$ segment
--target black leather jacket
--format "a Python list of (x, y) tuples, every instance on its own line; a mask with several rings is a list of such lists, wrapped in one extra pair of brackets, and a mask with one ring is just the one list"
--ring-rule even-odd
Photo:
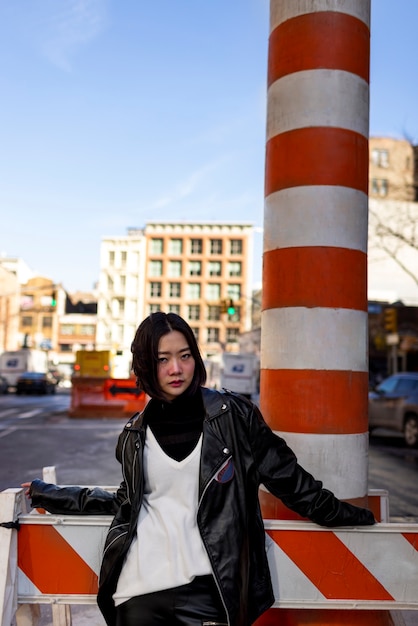
[[(231, 626), (248, 626), (273, 604), (274, 599), (265, 548), (265, 535), (258, 497), (260, 483), (293, 510), (319, 524), (326, 526), (357, 525), (374, 524), (374, 517), (370, 511), (340, 501), (299, 465), (295, 456), (283, 439), (275, 435), (267, 425), (257, 407), (242, 397), (235, 394), (202, 388), (206, 416), (204, 420), (199, 485), (198, 525)], [(145, 438), (147, 408), (143, 413), (134, 415), (120, 434), (115, 454), (122, 465), (123, 481), (115, 495), (98, 488), (59, 487), (34, 480), (31, 486), (32, 505), (59, 514), (113, 514), (114, 518), (108, 533), (104, 551), (99, 583), (98, 604), (109, 626), (115, 626), (115, 610), (112, 598), (125, 556), (136, 532), (143, 491), (143, 477), (142, 454)]]

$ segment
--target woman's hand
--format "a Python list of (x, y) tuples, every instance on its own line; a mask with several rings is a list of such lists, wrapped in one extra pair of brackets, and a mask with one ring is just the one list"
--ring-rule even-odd
[(30, 496), (30, 490), (31, 482), (24, 482), (26, 483), (22, 483), (21, 486), (22, 487), (25, 489), (25, 496), (29, 498)]

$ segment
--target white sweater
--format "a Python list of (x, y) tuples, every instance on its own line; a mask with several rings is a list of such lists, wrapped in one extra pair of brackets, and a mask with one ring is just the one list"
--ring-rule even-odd
[(124, 563), (114, 596), (116, 606), (135, 596), (179, 586), (191, 582), (195, 576), (206, 575), (213, 572), (197, 526), (198, 484), (202, 434), (192, 453), (181, 461), (177, 461), (166, 455), (156, 440), (150, 428), (148, 427), (144, 451), (144, 497), (137, 524), (137, 536), (132, 543)]

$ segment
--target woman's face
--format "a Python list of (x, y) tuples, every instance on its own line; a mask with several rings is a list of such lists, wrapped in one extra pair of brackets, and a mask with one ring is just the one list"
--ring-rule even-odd
[(166, 400), (171, 401), (185, 392), (192, 382), (195, 368), (195, 361), (192, 355), (188, 344), (183, 334), (178, 331), (172, 331), (161, 337), (158, 348), (158, 382)]

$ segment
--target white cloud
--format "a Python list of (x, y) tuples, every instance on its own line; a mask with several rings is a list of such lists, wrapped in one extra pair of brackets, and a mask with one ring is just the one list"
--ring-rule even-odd
[(108, 19), (108, 0), (69, 0), (65, 2), (53, 0), (49, 0), (42, 4), (42, 15), (38, 16), (39, 21), (38, 42), (41, 52), (52, 64), (66, 71), (71, 71), (72, 61), (74, 57), (82, 47), (88, 44), (99, 36), (106, 27)]

